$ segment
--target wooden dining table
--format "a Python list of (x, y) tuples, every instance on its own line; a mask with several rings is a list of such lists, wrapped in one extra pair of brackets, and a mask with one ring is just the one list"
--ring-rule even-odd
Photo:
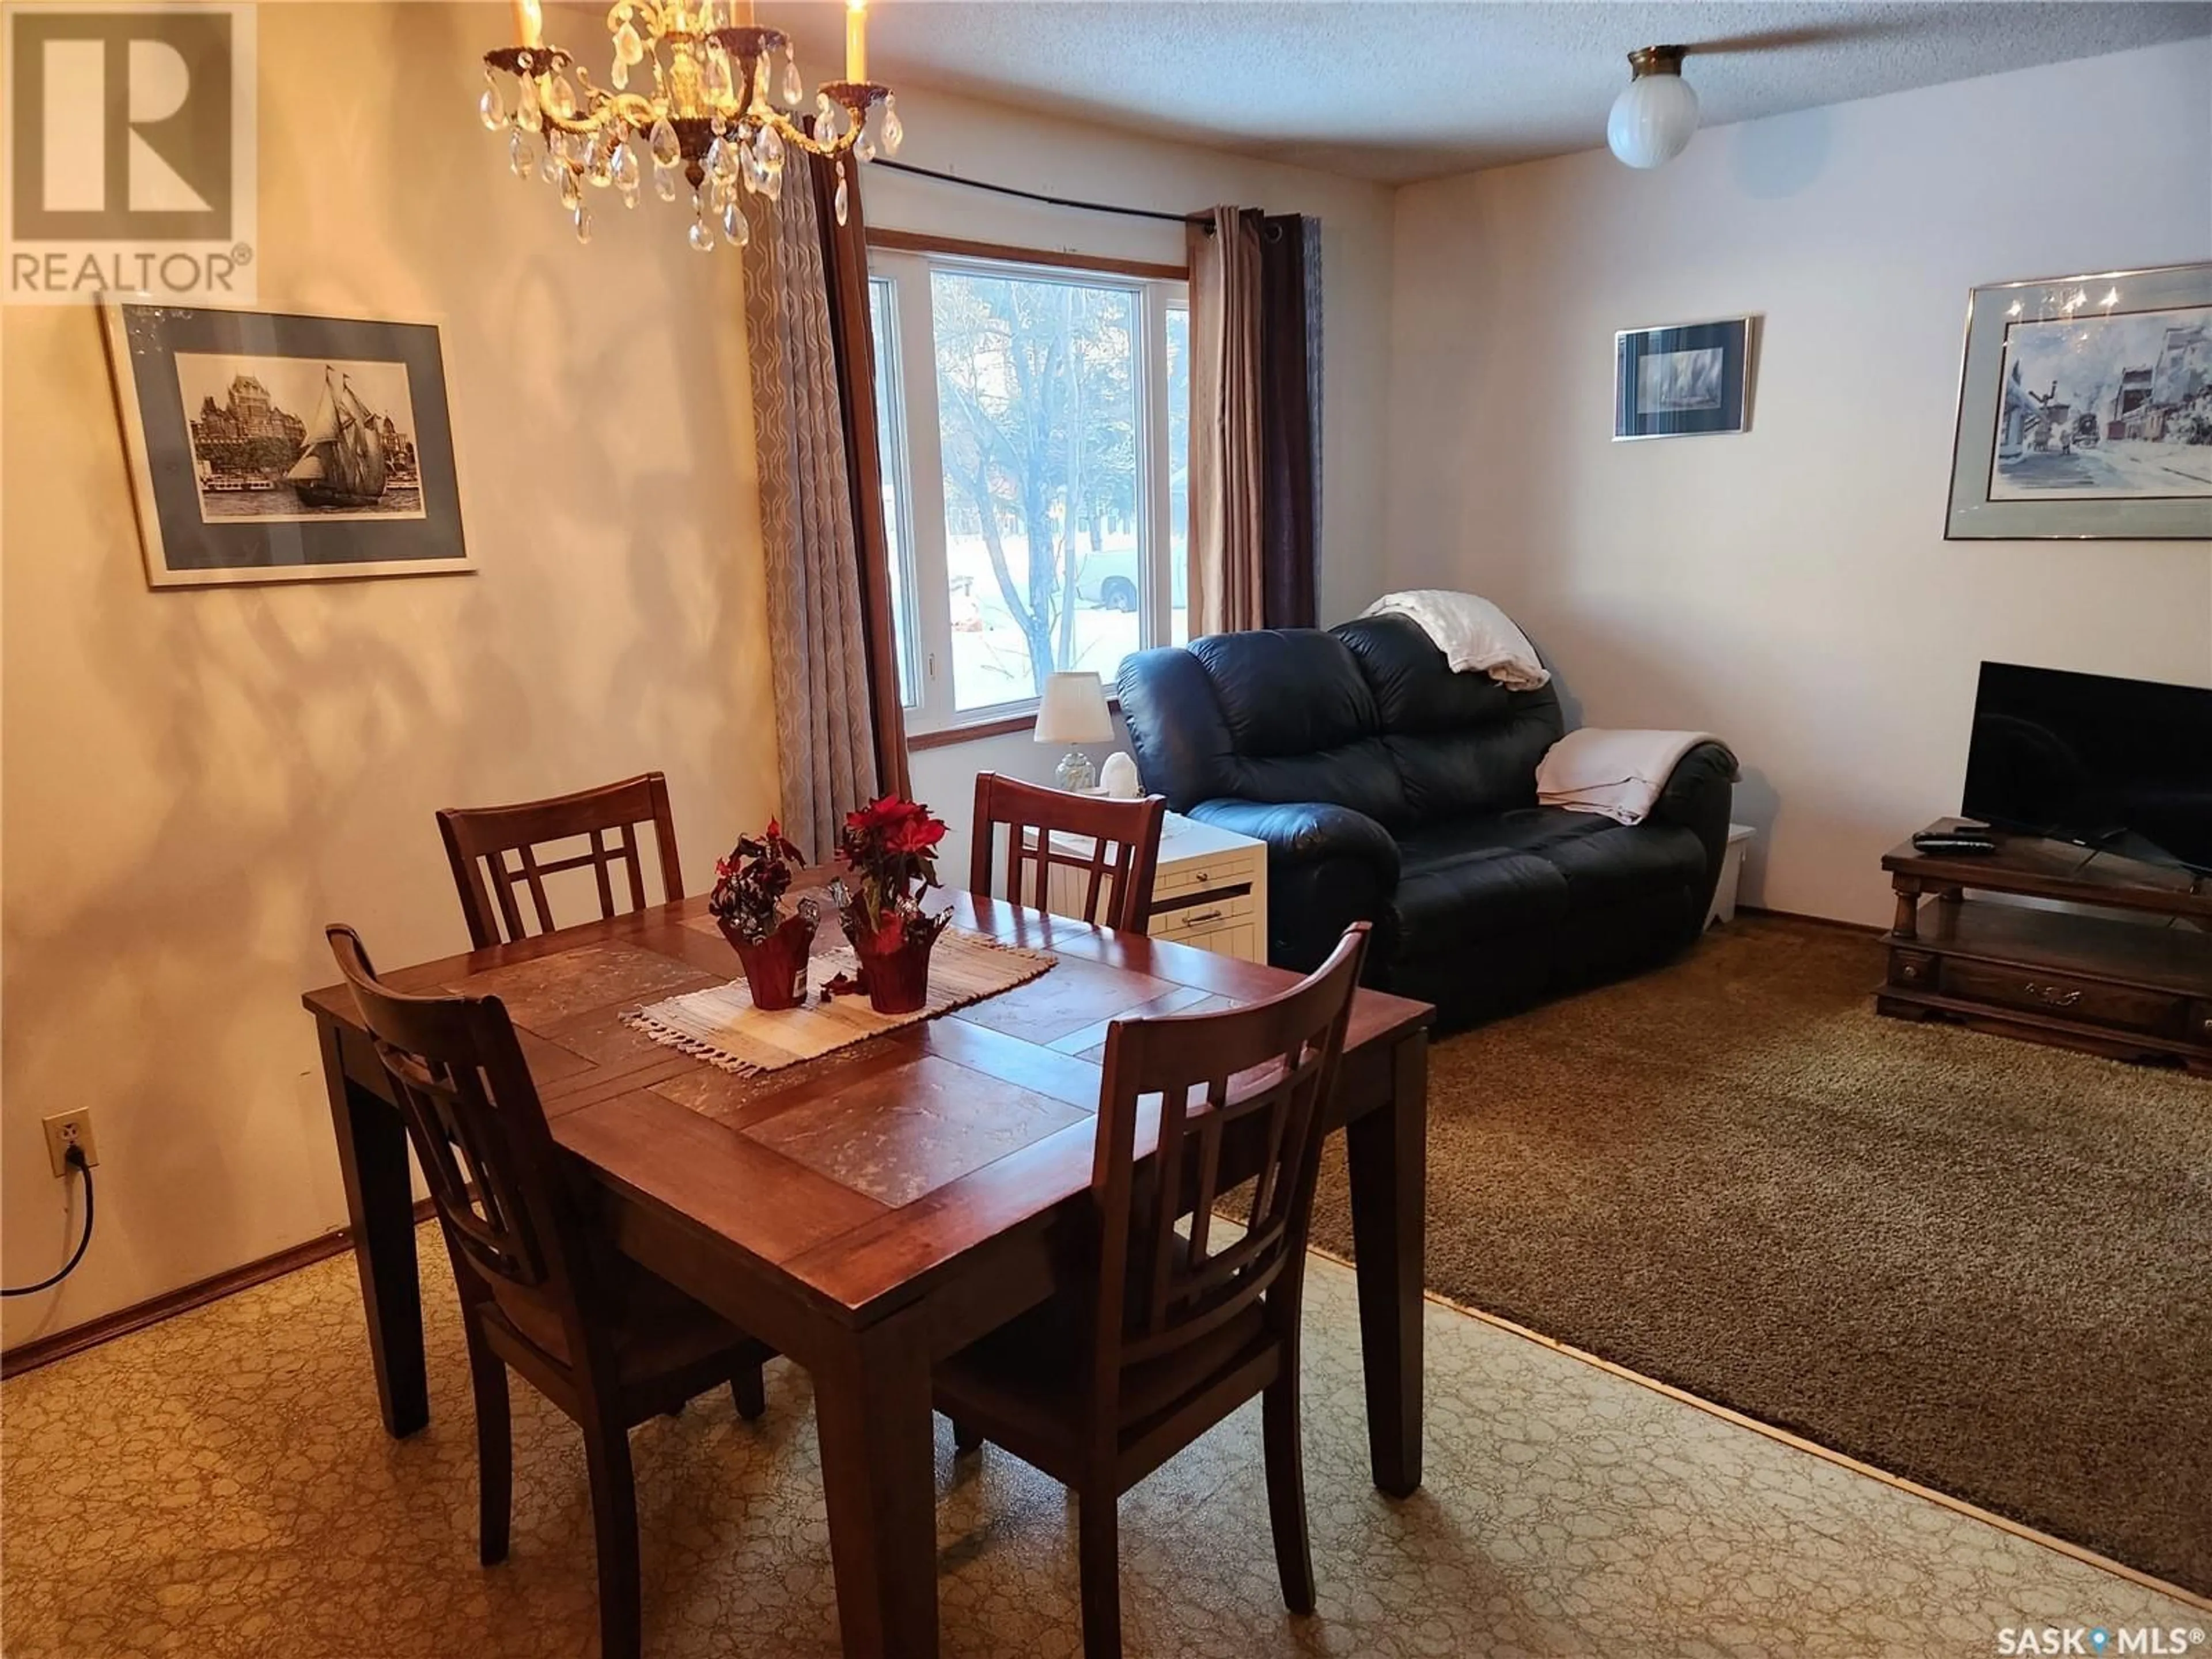
[[(938, 1651), (932, 1365), (1079, 1277), (1103, 1046), (1112, 1019), (1249, 1003), (1294, 984), (1291, 973), (988, 899), (953, 896), (954, 925), (1056, 958), (1050, 971), (998, 995), (781, 1071), (739, 1076), (655, 1042), (621, 1018), (626, 1010), (733, 979), (736, 959), (696, 897), (384, 975), (399, 988), (501, 996), (518, 1029), (557, 1144), (573, 1157), (617, 1246), (811, 1372), (843, 1650), (848, 1656), (927, 1659)], [(1347, 1142), (1371, 1474), (1386, 1494), (1407, 1496), (1421, 1482), (1423, 1226), (1428, 1006), (1364, 989), (1357, 995), (1331, 1125)], [(303, 997), (317, 1024), (385, 1427), (398, 1437), (429, 1419), (407, 1137), (390, 1085), (346, 988), (337, 984)]]

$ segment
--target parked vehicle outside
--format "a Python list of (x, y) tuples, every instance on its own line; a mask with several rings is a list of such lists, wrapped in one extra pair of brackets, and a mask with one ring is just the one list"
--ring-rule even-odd
[[(1079, 601), (1109, 611), (1133, 615), (1139, 608), (1140, 573), (1138, 555), (1133, 544), (1085, 554), (1078, 568), (1077, 595)], [(1187, 561), (1177, 546), (1170, 557), (1170, 609), (1181, 610), (1187, 606)]]

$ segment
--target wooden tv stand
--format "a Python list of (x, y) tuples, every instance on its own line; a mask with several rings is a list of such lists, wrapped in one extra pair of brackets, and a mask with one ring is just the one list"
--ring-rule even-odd
[[(2054, 841), (2000, 835), (1998, 851), (1986, 855), (1923, 855), (1908, 841), (1883, 857), (1897, 892), (1897, 920), (1887, 936), (1887, 980), (1875, 999), (1878, 1013), (1918, 1019), (1948, 1018), (1978, 1029), (2128, 1060), (2181, 1065), (2200, 1075), (2212, 1075), (2212, 878)], [(1976, 898), (1974, 893), (2012, 895), (2097, 908), (2094, 915)], [(1944, 820), (1931, 828), (1955, 828), (1959, 820)]]

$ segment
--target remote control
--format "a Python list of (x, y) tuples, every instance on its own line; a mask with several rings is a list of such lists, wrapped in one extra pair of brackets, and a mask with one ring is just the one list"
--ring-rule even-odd
[(1998, 844), (1991, 837), (1967, 833), (1923, 833), (1913, 836), (1914, 849), (1924, 853), (1954, 854), (1982, 855), (1995, 854)]

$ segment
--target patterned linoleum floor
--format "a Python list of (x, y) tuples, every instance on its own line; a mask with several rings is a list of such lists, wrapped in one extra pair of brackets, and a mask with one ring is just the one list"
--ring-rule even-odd
[[(1773, 1441), (1518, 1336), (1431, 1304), (1425, 1488), (1402, 1504), (1380, 1498), (1366, 1479), (1352, 1276), (1318, 1261), (1310, 1279), (1307, 1445), (1320, 1613), (1296, 1622), (1279, 1606), (1267, 1538), (1255, 1408), (1249, 1408), (1123, 1500), (1124, 1596), (1132, 1656), (1619, 1656), (1989, 1655), (2008, 1626), (2206, 1628), (2212, 1618), (2113, 1576)], [(526, 1384), (515, 1387), (516, 1522), (511, 1562), (489, 1571), (475, 1563), (473, 1455), (464, 1358), (442, 1249), (422, 1234), (434, 1420), (420, 1437), (393, 1443), (378, 1428), (352, 1264), (343, 1257), (8, 1382), (1, 1391), (0, 1639), (11, 1659), (149, 1654), (540, 1658), (596, 1652), (589, 1512), (578, 1437)], [(835, 1656), (834, 1600), (806, 1376), (778, 1361), (763, 1422), (741, 1424), (721, 1393), (636, 1431), (649, 1656)], [(1059, 1489), (994, 1449), (956, 1469), (939, 1422), (941, 1617), (946, 1655), (1051, 1659), (1079, 1652), (1071, 1514)]]

